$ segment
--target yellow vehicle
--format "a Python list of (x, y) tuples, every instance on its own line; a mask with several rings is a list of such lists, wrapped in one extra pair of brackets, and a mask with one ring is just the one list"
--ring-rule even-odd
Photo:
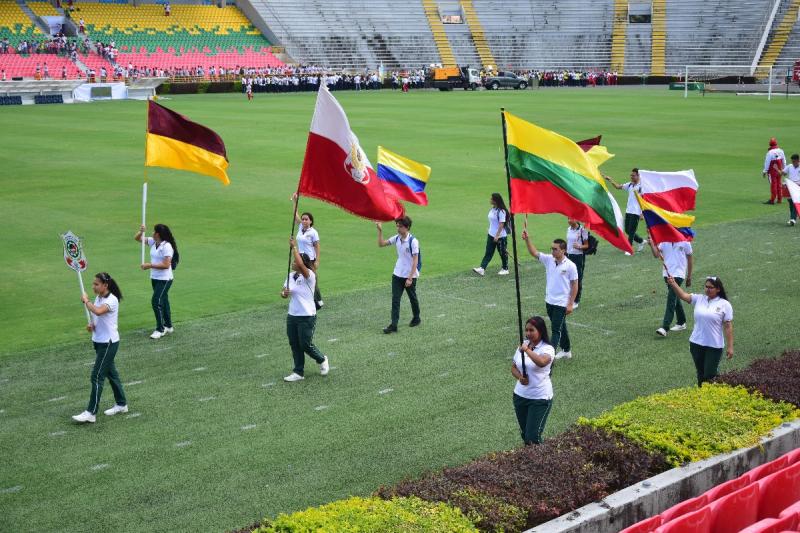
[(429, 76), (433, 79), (433, 87), (443, 91), (449, 91), (458, 88), (476, 90), (481, 84), (480, 72), (476, 69), (467, 67), (435, 67), (429, 70)]

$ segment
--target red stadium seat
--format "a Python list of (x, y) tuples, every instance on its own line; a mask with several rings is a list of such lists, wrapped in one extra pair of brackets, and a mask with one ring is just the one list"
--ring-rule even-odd
[(785, 530), (792, 529), (796, 524), (796, 517), (792, 515), (782, 518), (770, 518), (764, 519), (744, 529), (742, 529), (740, 533), (780, 533)]
[(797, 522), (796, 526), (800, 526), (800, 500), (781, 511), (779, 517), (783, 518), (790, 516), (795, 516)]
[(621, 531), (620, 533), (650, 533), (654, 531), (657, 527), (661, 525), (662, 521), (660, 514), (655, 516), (645, 519)]
[(759, 519), (777, 517), (782, 511), (800, 500), (800, 462), (795, 462), (794, 464), (778, 472), (765, 477), (757, 482), (760, 488)]
[(744, 475), (716, 486), (710, 489), (704, 493), (708, 499), (709, 503), (734, 492), (750, 484), (750, 478), (746, 475)]
[(788, 455), (784, 455), (774, 460), (755, 468), (754, 468), (745, 474), (745, 476), (749, 477), (750, 482), (755, 482), (782, 469), (790, 464), (788, 460)]
[(711, 512), (707, 505), (699, 510), (681, 516), (661, 526), (654, 533), (711, 533)]
[(697, 511), (708, 503), (707, 495), (703, 494), (697, 497), (689, 499), (679, 503), (664, 511), (660, 515), (663, 523), (666, 523), (674, 519), (690, 512)]
[(788, 463), (790, 465), (800, 461), (800, 448), (798, 448), (784, 455), (787, 457)]
[(754, 483), (709, 503), (712, 521), (711, 528), (711, 533), (736, 533), (758, 521), (759, 507), (759, 485)]

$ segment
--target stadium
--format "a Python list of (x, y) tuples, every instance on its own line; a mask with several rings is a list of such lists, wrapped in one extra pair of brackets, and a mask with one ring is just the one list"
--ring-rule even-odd
[(794, 122), (800, 60), (800, 0), (691, 1), (687, 0), (172, 0), (0, 0), (0, 161), (6, 242), (0, 286), (0, 531), (651, 532), (800, 532), (800, 349), (798, 339), (800, 140)]

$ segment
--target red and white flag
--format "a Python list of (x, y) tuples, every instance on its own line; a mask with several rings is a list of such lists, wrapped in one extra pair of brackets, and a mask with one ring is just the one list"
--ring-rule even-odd
[(692, 169), (675, 172), (659, 172), (644, 170), (639, 171), (641, 190), (641, 197), (648, 202), (668, 211), (679, 213), (695, 209), (696, 195), (699, 186)]
[(378, 221), (390, 221), (404, 216), (404, 207), (395, 199), (385, 194), (383, 185), (361, 147), (355, 134), (351, 131), (348, 119), (343, 109), (323, 83), (319, 90), (308, 139), (299, 187), (300, 194), (332, 203), (360, 217)]
[(792, 201), (797, 211), (800, 212), (800, 185), (789, 179), (785, 179), (784, 183), (790, 195), (790, 201)]

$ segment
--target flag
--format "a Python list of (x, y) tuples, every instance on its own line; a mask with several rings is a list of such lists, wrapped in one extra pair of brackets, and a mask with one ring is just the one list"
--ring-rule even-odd
[(299, 193), (334, 204), (360, 217), (380, 221), (393, 220), (404, 216), (404, 209), (397, 199), (386, 194), (383, 185), (359, 144), (358, 138), (351, 130), (345, 112), (324, 84), (320, 84), (300, 178)]
[(666, 210), (646, 200), (641, 196), (637, 194), (637, 199), (641, 207), (643, 216), (654, 245), (657, 245), (663, 242), (668, 242), (672, 243), (693, 240), (695, 234), (691, 227), (695, 219), (694, 216), (678, 213)]
[(386, 194), (410, 202), (420, 205), (428, 205), (427, 195), (424, 191), (432, 169), (428, 166), (411, 160), (378, 146), (378, 160), (377, 175), (382, 181)]
[(560, 213), (580, 221), (617, 248), (632, 253), (632, 249), (622, 229), (622, 214), (598, 169), (596, 160), (570, 139), (525, 121), (504, 111), (507, 132), (508, 164), (511, 180), (511, 213)]
[(644, 170), (639, 170), (640, 183), (643, 199), (663, 209), (677, 213), (682, 213), (686, 211), (695, 209), (696, 195), (699, 186), (692, 169), (675, 172), (659, 172)]
[(575, 142), (595, 163), (598, 167), (608, 160), (614, 157), (614, 154), (610, 154), (605, 146), (600, 145), (602, 135), (595, 136), (597, 137)]
[(146, 142), (145, 166), (156, 166), (188, 171), (215, 177), (227, 186), (230, 182), (226, 172), (228, 163), (225, 146), (222, 140), (213, 130), (191, 121), (185, 117), (152, 101), (148, 101), (148, 118)]
[(793, 202), (797, 211), (800, 212), (800, 186), (796, 183), (789, 179), (785, 179), (784, 183), (789, 193), (790, 201)]

